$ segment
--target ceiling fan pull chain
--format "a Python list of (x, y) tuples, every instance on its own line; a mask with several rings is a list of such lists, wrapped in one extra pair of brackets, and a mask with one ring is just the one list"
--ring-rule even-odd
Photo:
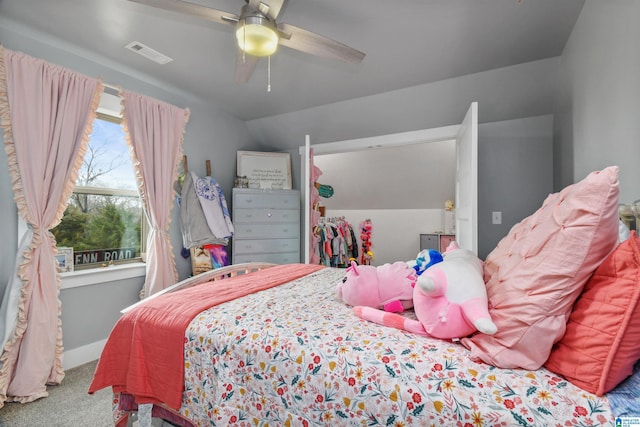
[[(243, 25), (243, 46), (247, 47), (246, 46), (246, 25)], [(246, 52), (244, 48), (242, 50), (243, 59), (243, 63), (246, 62)]]
[(268, 56), (268, 80), (267, 91), (270, 92), (271, 90), (271, 56)]

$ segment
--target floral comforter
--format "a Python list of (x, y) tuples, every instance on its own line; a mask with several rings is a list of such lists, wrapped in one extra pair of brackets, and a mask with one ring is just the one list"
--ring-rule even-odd
[(192, 321), (185, 335), (185, 388), (180, 414), (200, 426), (374, 426), (573, 426), (614, 425), (608, 401), (588, 393), (547, 371), (506, 370), (471, 361), (465, 348), (456, 343), (421, 337), (368, 322), (358, 318), (335, 294), (335, 284), (344, 276), (344, 270), (327, 268), (301, 279), (220, 305), (203, 312)]

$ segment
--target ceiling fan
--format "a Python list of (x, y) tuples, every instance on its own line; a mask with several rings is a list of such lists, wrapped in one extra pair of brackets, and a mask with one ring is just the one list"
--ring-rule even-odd
[(290, 24), (276, 22), (287, 0), (245, 0), (239, 15), (200, 5), (180, 0), (129, 0), (136, 2), (163, 9), (195, 16), (218, 23), (230, 25), (235, 25), (238, 45), (238, 53), (236, 61), (235, 76), (236, 83), (244, 83), (248, 81), (260, 57), (270, 56), (274, 53), (279, 45), (321, 57), (355, 63), (361, 62), (365, 54), (342, 43)]

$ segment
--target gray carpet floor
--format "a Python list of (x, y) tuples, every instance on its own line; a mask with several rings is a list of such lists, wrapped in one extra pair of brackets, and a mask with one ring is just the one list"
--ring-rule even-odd
[(90, 396), (87, 391), (95, 369), (96, 361), (65, 371), (65, 377), (60, 385), (47, 387), (49, 396), (27, 404), (13, 403), (6, 403), (0, 411), (0, 427), (106, 427), (113, 426), (112, 415), (112, 393), (110, 387), (101, 390)]

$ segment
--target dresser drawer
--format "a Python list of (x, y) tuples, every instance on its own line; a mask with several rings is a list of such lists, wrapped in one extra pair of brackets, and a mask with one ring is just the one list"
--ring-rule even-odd
[(300, 263), (300, 256), (299, 252), (281, 253), (272, 253), (250, 254), (243, 254), (237, 255), (233, 257), (232, 262), (235, 264), (250, 262), (267, 262), (281, 264)]
[(234, 209), (252, 208), (250, 209), (261, 208), (286, 209), (299, 209), (301, 201), (300, 200), (299, 192), (294, 190), (290, 191), (266, 192), (260, 191), (244, 192), (235, 190), (234, 195)]
[(250, 209), (234, 209), (233, 223), (274, 223), (280, 222), (299, 223), (299, 211), (295, 209), (280, 209), (282, 210), (268, 208)]
[(264, 252), (282, 253), (286, 252), (299, 251), (300, 246), (299, 239), (295, 238), (296, 239), (259, 239), (255, 240), (249, 239), (244, 240), (242, 239), (233, 241), (234, 254), (266, 253)]
[(440, 239), (439, 250), (442, 253), (444, 253), (451, 242), (455, 241), (456, 237), (455, 235), (439, 235)]
[(440, 250), (440, 245), (439, 236), (436, 234), (420, 234), (420, 251), (428, 249)]
[(240, 223), (234, 225), (235, 231), (234, 240), (241, 239), (277, 238), (298, 238), (300, 233), (300, 228), (299, 223), (258, 224), (254, 223), (250, 224)]

